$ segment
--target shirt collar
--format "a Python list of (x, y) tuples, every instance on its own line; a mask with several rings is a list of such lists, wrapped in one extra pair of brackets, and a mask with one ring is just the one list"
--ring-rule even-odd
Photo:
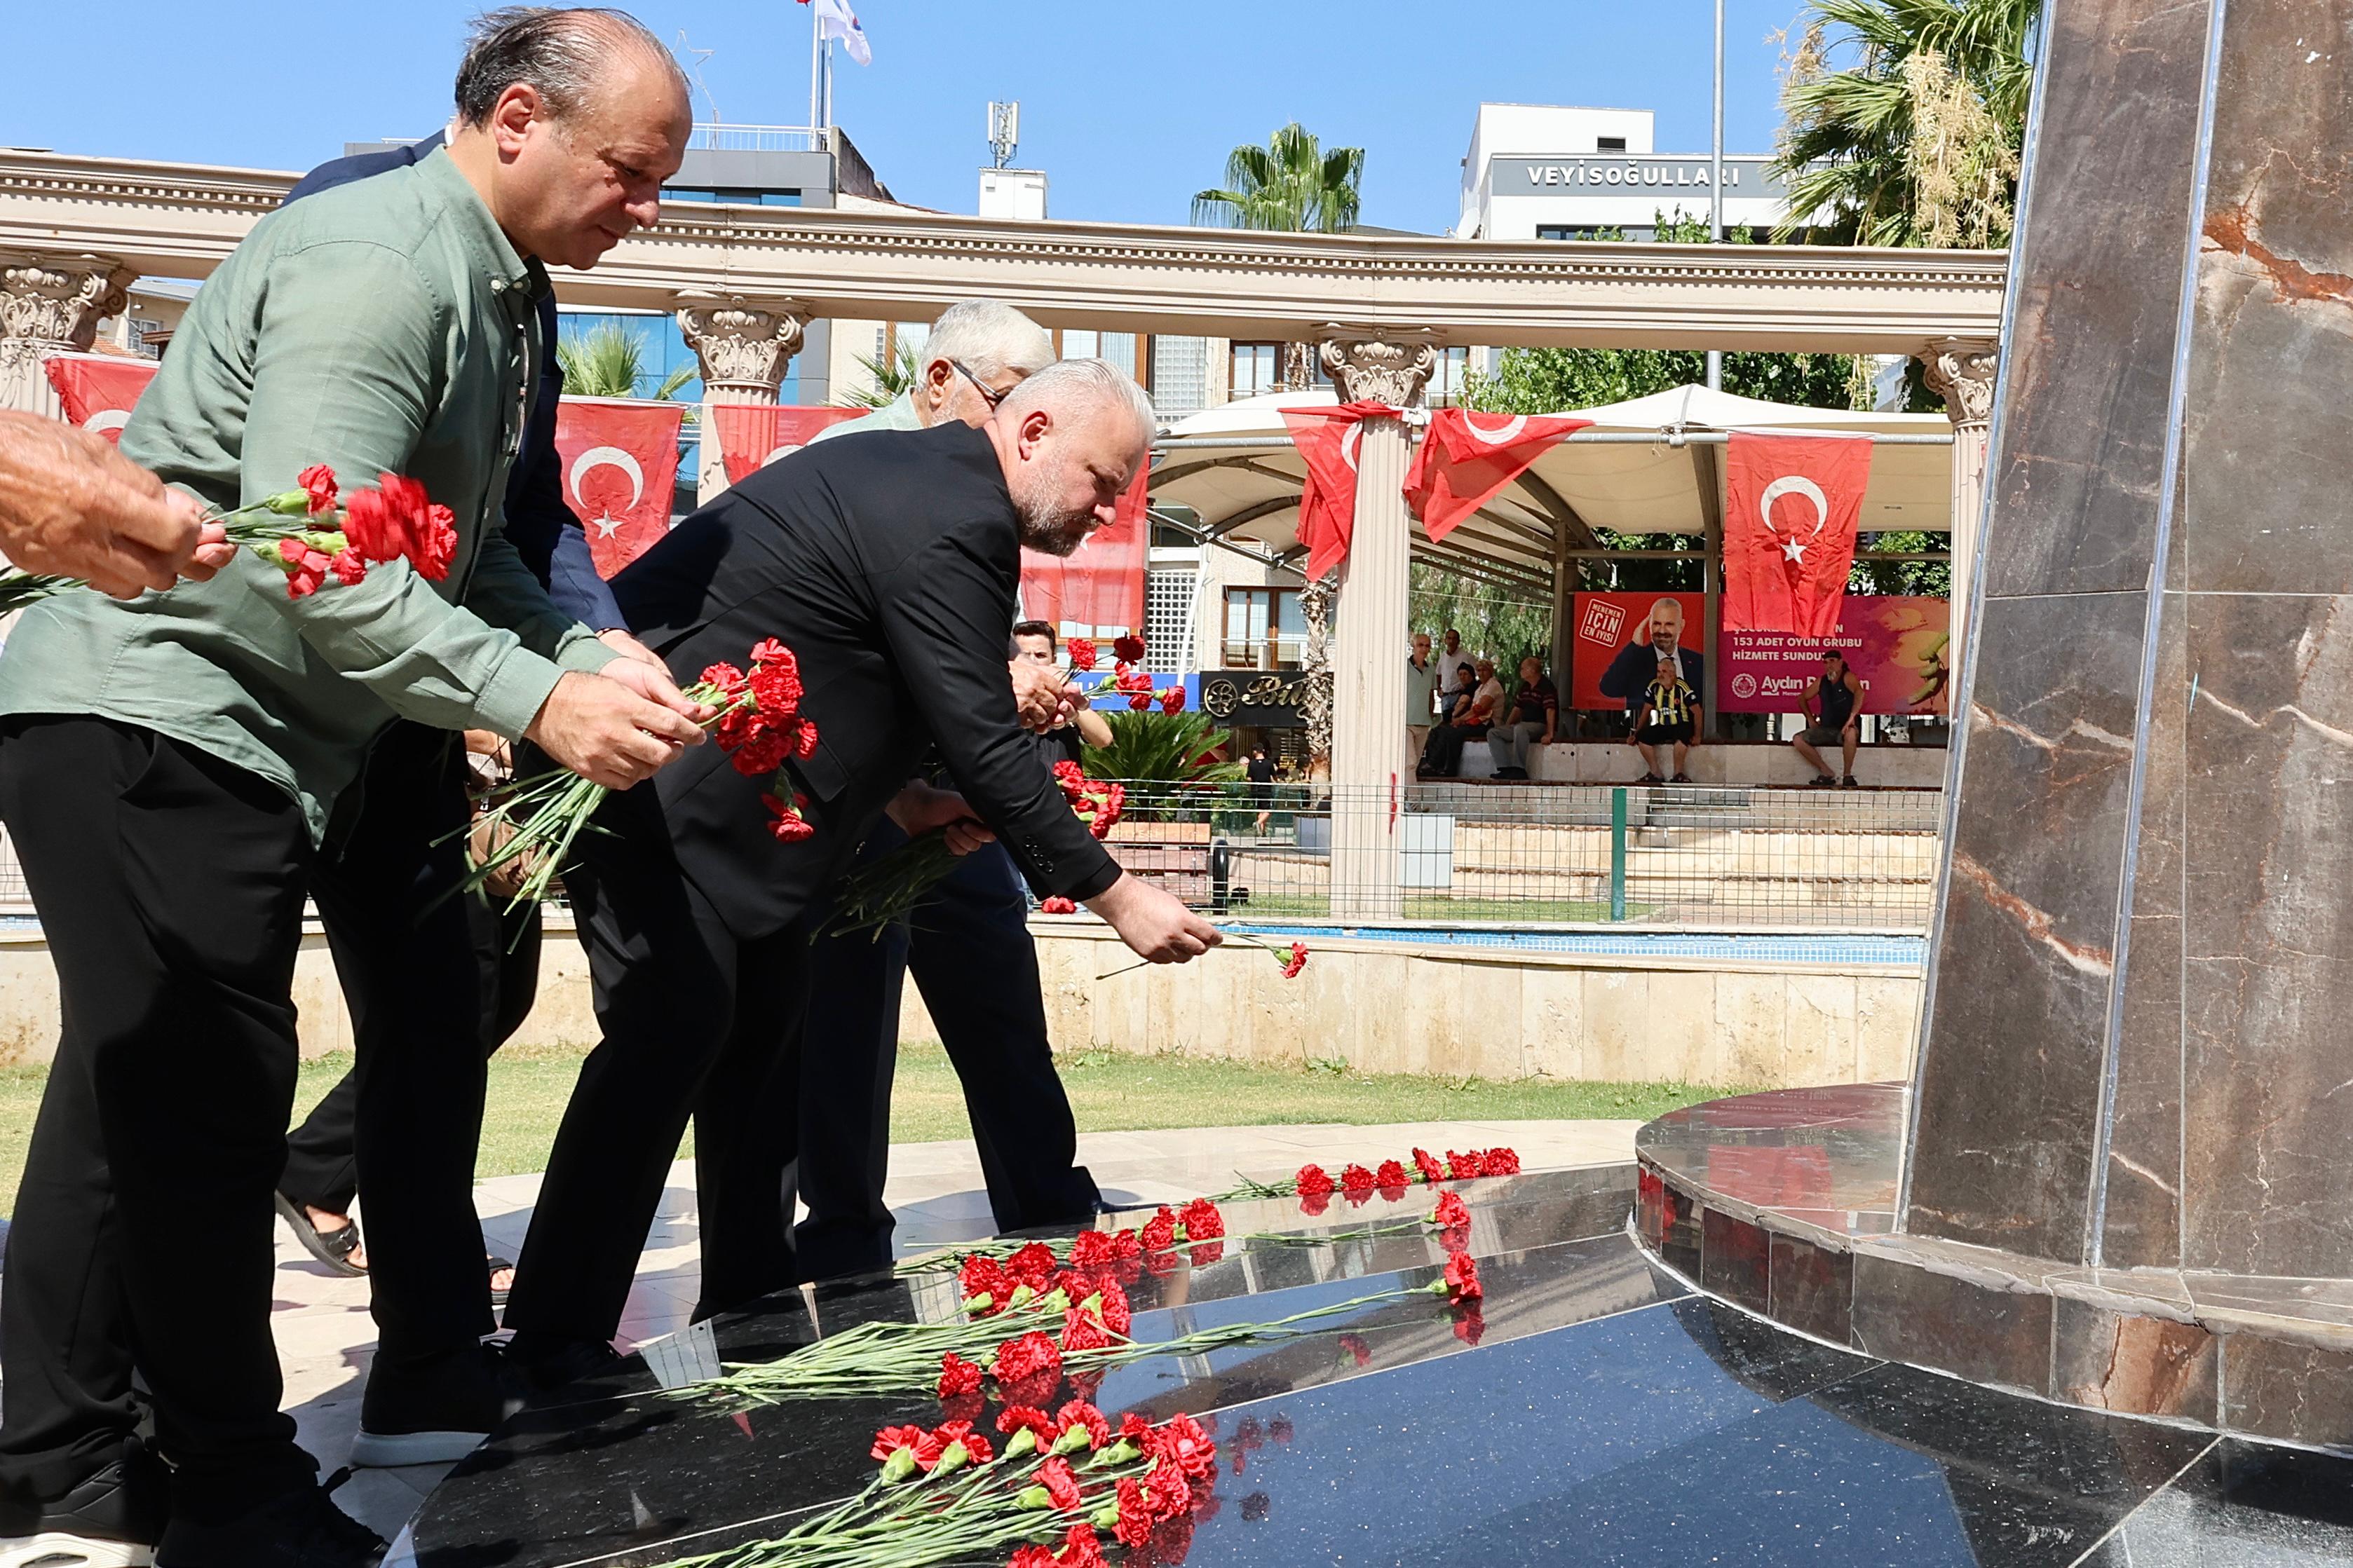
[(421, 177), (443, 194), (456, 230), (468, 249), (473, 268), (497, 293), (515, 289), (520, 300), (532, 300), (549, 287), (544, 268), (535, 260), (526, 261), (516, 250), (445, 147), (436, 150), (416, 164)]

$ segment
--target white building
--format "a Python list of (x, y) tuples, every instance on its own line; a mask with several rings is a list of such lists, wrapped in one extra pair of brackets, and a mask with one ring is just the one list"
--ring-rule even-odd
[[(1654, 150), (1651, 110), (1492, 103), (1481, 104), (1462, 170), (1458, 238), (1589, 240), (1609, 230), (1630, 239), (1652, 239), (1660, 216), (1706, 219), (1713, 188), (1709, 153), (1662, 154)], [(1766, 228), (1783, 220), (1786, 186), (1767, 174), (1768, 155), (1725, 153), (1723, 163), (1725, 226)]]

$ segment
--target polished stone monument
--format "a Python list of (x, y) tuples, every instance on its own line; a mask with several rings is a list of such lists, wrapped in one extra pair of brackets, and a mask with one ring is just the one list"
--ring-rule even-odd
[(2345, 468), (2353, 337), (2353, 8), (2342, 0), (2052, 0), (2041, 55), (1995, 417), (1968, 693), (1921, 1047), (1910, 1091), (1722, 1103), (1647, 1131), (1644, 1227), (1668, 1258), (1688, 1239), (1701, 1280), (1731, 1280), (1790, 1322), (1856, 1348), (2052, 1397), (2296, 1441), (2353, 1445), (2353, 531)]

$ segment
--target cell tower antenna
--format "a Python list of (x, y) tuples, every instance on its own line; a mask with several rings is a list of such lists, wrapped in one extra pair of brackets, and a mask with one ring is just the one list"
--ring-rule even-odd
[(1019, 121), (1019, 105), (1018, 101), (991, 101), (988, 106), (987, 132), (996, 168), (1002, 169), (1008, 166), (1018, 147)]
[(702, 72), (702, 68), (717, 51), (712, 48), (696, 48), (691, 45), (687, 32), (682, 28), (678, 31), (677, 54), (693, 57), (691, 62), (685, 68), (709, 105), (712, 123), (715, 125), (723, 122), (714, 97), (711, 92)]

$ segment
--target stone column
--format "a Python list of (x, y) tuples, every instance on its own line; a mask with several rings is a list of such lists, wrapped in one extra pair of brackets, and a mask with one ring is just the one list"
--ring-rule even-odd
[(775, 406), (783, 376), (802, 343), (807, 308), (795, 301), (702, 293), (679, 295), (677, 321), (687, 343), (697, 354), (703, 384), (697, 470), (699, 504), (709, 502), (728, 486), (713, 410), (720, 404)]
[(126, 288), (136, 275), (110, 258), (83, 255), (0, 258), (0, 407), (62, 418), (62, 407), (39, 363), (45, 354), (60, 351), (87, 352), (92, 345), (99, 320), (127, 309)]
[[(1411, 521), (1402, 492), (1409, 455), (1409, 432), (1402, 418), (1367, 418), (1351, 433), (1357, 482), (1350, 551), (1341, 571), (1334, 666), (1332, 771), (1334, 806), (1332, 871), (1333, 913), (1345, 920), (1397, 919), (1402, 912), (1398, 825), (1402, 807), (1405, 688)], [(1427, 335), (1374, 337), (1328, 327), (1318, 352), (1343, 403), (1372, 399), (1401, 408), (1418, 406), (1436, 363), (1435, 342)]]
[[(1951, 691), (1957, 692), (1962, 639), (1965, 636), (1983, 516), (1989, 426), (1998, 363), (1998, 345), (1988, 339), (1947, 338), (1932, 342), (1919, 356), (1927, 386), (1945, 399), (1954, 432), (1951, 477), (1950, 638), (1946, 655)], [(1947, 703), (1956, 724), (1964, 719), (1962, 705)]]

